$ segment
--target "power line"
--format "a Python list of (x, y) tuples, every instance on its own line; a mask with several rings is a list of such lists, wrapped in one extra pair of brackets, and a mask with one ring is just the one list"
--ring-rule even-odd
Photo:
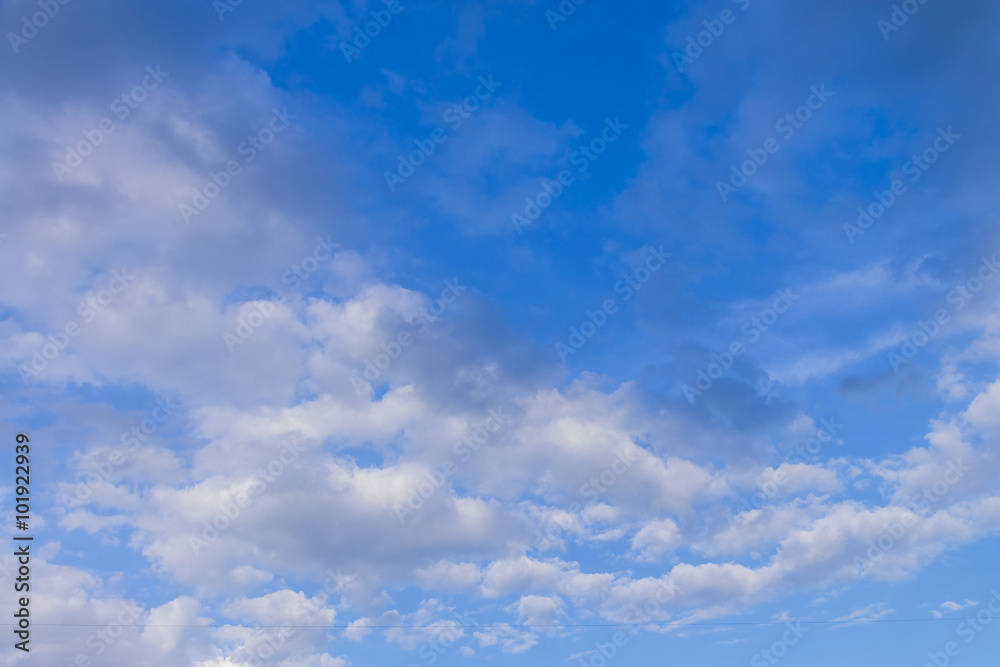
[[(447, 624), (409, 625), (405, 624), (387, 625), (363, 625), (366, 629), (388, 629), (392, 628), (409, 629), (452, 628), (458, 627), (472, 629), (517, 628), (605, 628), (688, 627), (773, 626), (794, 623), (806, 625), (856, 625), (880, 623), (940, 622), (951, 621), (978, 620), (974, 617), (937, 618), (869, 619), (814, 621), (797, 620), (769, 621), (697, 622), (688, 623), (683, 621), (663, 622), (589, 624), (574, 623), (554, 624), (521, 624), (503, 623), (468, 625), (459, 623)], [(199, 625), (188, 624), (174, 625), (148, 624), (141, 625), (135, 624), (131, 627), (157, 628), (221, 629), (230, 628), (264, 629), (269, 628), (324, 629), (349, 629), (349, 625), (340, 624), (328, 625), (265, 625), (217, 624)], [(70, 624), (64, 623), (31, 623), (35, 627), (105, 627), (107, 623)], [(0, 623), (0, 627), (9, 627), (18, 625), (11, 623)]]

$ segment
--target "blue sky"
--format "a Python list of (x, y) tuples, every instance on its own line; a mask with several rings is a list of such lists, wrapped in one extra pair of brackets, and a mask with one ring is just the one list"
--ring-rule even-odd
[[(33, 445), (33, 656), (5, 647), (0, 664), (234, 666), (728, 664), (994, 664), (1000, 641), (1000, 579), (994, 577), (1000, 525), (1000, 341), (996, 172), (995, 2), (766, 2), (628, 3), (490, 0), (429, 6), (404, 2), (7, 2), (0, 9), (5, 44), (0, 50), (0, 348), (4, 438), (27, 433)], [(8, 525), (14, 526), (14, 485), (0, 484)], [(11, 556), (0, 562), (5, 591), (12, 586)]]

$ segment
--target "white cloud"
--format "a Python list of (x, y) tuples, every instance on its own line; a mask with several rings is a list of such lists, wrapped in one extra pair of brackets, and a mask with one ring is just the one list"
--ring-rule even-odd
[(858, 609), (846, 615), (834, 619), (834, 622), (840, 622), (846, 625), (852, 625), (873, 622), (892, 614), (895, 610), (889, 608), (883, 603), (873, 603), (865, 607)]
[(671, 518), (647, 523), (633, 538), (631, 546), (632, 550), (638, 552), (639, 559), (658, 563), (663, 557), (676, 549), (683, 541), (677, 525)]

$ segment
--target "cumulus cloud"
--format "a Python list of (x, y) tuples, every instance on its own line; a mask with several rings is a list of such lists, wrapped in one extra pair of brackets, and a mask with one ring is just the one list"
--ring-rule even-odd
[[(949, 48), (997, 21), (997, 7), (980, 1), (961, 13), (927, 5), (889, 52), (856, 25), (876, 25), (876, 9), (854, 1), (810, 12), (786, 2), (740, 14), (746, 29), (679, 72), (672, 55), (701, 20), (696, 13), (647, 19), (657, 35), (614, 42), (647, 45), (635, 61), (657, 66), (647, 44), (664, 39), (656, 84), (610, 75), (592, 101), (542, 103), (535, 80), (496, 62), (497, 90), (464, 115), (447, 115), (479, 87), (479, 48), (546, 15), (530, 3), (480, 2), (443, 19), (432, 9), (409, 7), (354, 64), (339, 50), (377, 7), (327, 1), (263, 6), (217, 3), (67, 5), (27, 44), (0, 59), (0, 189), (6, 216), (0, 240), (0, 359), (8, 424), (40, 441), (45, 499), (32, 526), (51, 535), (35, 556), (33, 612), (52, 626), (36, 640), (38, 661), (76, 665), (80, 654), (109, 665), (245, 665), (267, 653), (284, 666), (341, 667), (369, 662), (368, 647), (487, 660), (569, 638), (588, 623), (683, 624), (747, 613), (803, 592), (914, 579), (939, 559), (1000, 531), (999, 321), (992, 283), (968, 290), (991, 241), (996, 86), (969, 50)], [(732, 201), (721, 202), (714, 184), (818, 84), (811, 63), (837, 60), (823, 76), (836, 92), (820, 118), (795, 133)], [(855, 245), (842, 238), (842, 224), (893, 178), (903, 178), (905, 160), (948, 122), (966, 136)], [(397, 191), (386, 188), (385, 175), (441, 125), (449, 135)], [(594, 101), (619, 103), (630, 135), (577, 168), (611, 112)], [(941, 309), (950, 319), (898, 370), (884, 356)], [(676, 262), (634, 288), (642, 250), (670, 243)], [(899, 603), (879, 602), (826, 616), (845, 626), (885, 619)], [(690, 403), (679, 388), (720, 359), (727, 369)], [(509, 221), (542, 191), (551, 202), (520, 235)], [(26, 0), (6, 4), (1, 23), (12, 33), (36, 6)], [(583, 322), (595, 330), (567, 359), (552, 351)], [(937, 618), (975, 605), (957, 593), (929, 613)], [(121, 118), (116, 102), (142, 84), (144, 97)], [(773, 323), (768, 313), (780, 289), (796, 296)], [(583, 7), (572, 30), (553, 31), (557, 40), (587, 33)], [(550, 62), (551, 53), (530, 51), (531, 62)], [(91, 142), (106, 116), (115, 124)], [(553, 186), (568, 168), (574, 183)]]

